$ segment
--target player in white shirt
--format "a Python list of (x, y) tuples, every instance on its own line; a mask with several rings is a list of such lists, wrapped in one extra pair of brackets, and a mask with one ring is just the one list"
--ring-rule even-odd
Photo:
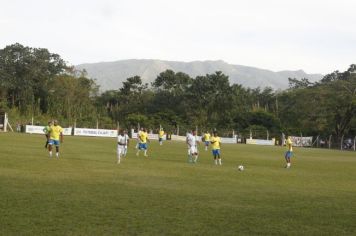
[(198, 141), (195, 130), (188, 133), (186, 138), (186, 142), (188, 146), (188, 162), (192, 163), (196, 163), (198, 158), (198, 147), (197, 149)]
[(121, 130), (121, 131), (117, 138), (117, 144), (118, 142), (117, 151), (117, 163), (120, 164), (121, 160), (121, 156), (125, 157), (127, 153), (127, 148), (129, 144), (129, 137), (126, 130)]

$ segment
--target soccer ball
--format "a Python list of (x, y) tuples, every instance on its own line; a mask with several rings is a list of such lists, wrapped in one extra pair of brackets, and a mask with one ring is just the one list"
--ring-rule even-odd
[(243, 171), (244, 170), (244, 166), (243, 165), (239, 165), (238, 168), (239, 171)]

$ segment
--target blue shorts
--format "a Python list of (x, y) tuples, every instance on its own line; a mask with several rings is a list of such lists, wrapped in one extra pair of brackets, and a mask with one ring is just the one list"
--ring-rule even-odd
[(210, 142), (211, 141), (205, 141), (205, 145), (208, 146), (209, 146)]
[(288, 151), (285, 153), (285, 157), (290, 158), (293, 156), (293, 152), (292, 151)]
[(212, 152), (213, 155), (215, 156), (220, 155), (220, 149), (213, 149)]
[(52, 145), (59, 146), (60, 144), (59, 140), (56, 140), (50, 139), (48, 142), (49, 145)]
[(144, 149), (142, 150), (147, 150), (147, 143), (139, 143), (138, 149), (140, 150)]

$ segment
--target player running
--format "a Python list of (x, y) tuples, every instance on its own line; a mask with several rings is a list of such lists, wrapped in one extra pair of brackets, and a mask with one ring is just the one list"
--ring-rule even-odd
[(50, 126), (49, 130), (49, 134), (50, 138), (48, 144), (49, 156), (51, 159), (52, 155), (52, 148), (54, 144), (56, 147), (56, 158), (59, 159), (59, 149), (60, 143), (63, 143), (63, 131), (62, 127), (58, 125), (58, 121), (54, 119), (53, 123), (54, 124)]
[(215, 165), (218, 165), (216, 164), (222, 165), (220, 153), (220, 150), (221, 140), (216, 131), (213, 132), (213, 137), (211, 137), (212, 151), (212, 152), (214, 159)]
[(211, 135), (210, 135), (209, 131), (207, 131), (203, 134), (203, 138), (202, 138), (205, 144), (205, 151), (209, 150), (208, 149), (209, 143), (210, 145), (210, 139)]
[(117, 148), (117, 164), (120, 164), (121, 160), (121, 156), (125, 157), (127, 153), (127, 148), (129, 144), (129, 137), (126, 130), (121, 130), (120, 133), (117, 138), (118, 145)]
[(285, 159), (287, 164), (286, 164), (285, 168), (290, 168), (291, 166), (291, 158), (293, 155), (293, 150), (292, 146), (293, 144), (290, 136), (288, 136), (286, 142), (287, 151), (286, 151), (285, 155)]
[(188, 146), (188, 162), (191, 163), (196, 163), (198, 158), (198, 150), (197, 146), (199, 142), (198, 142), (196, 134), (196, 131), (192, 131), (188, 133), (186, 138), (186, 142)]
[(146, 132), (146, 129), (143, 129), (139, 134), (138, 138), (139, 140), (138, 146), (138, 150), (136, 154), (136, 156), (139, 156), (140, 151), (143, 150), (144, 150), (144, 156), (147, 157), (148, 157), (147, 152), (148, 147), (147, 142), (149, 142), (147, 130)]
[(159, 140), (159, 144), (162, 145), (163, 145), (163, 138), (165, 133), (163, 129), (164, 128), (160, 129), (158, 134)]

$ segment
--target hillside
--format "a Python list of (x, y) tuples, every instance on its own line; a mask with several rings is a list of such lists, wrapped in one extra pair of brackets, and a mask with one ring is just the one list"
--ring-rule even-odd
[(100, 86), (100, 90), (103, 91), (120, 88), (123, 82), (129, 77), (139, 75), (142, 79), (144, 83), (151, 83), (156, 77), (160, 73), (168, 69), (170, 69), (176, 72), (183, 72), (190, 75), (193, 78), (199, 75), (203, 75), (213, 73), (216, 71), (221, 71), (225, 74), (228, 75), (232, 84), (241, 84), (246, 87), (254, 88), (259, 87), (271, 87), (274, 89), (284, 89), (288, 87), (288, 77), (301, 79), (302, 78), (307, 78), (311, 81), (316, 81), (322, 78), (322, 74), (306, 74), (303, 70), (291, 71), (280, 71), (278, 72), (246, 66), (229, 64), (223, 61), (198, 61), (188, 62), (168, 61), (143, 59), (141, 60), (135, 59), (123, 60), (112, 62), (103, 62), (77, 65), (76, 68), (81, 70), (84, 69), (88, 72), (88, 77), (95, 79)]

